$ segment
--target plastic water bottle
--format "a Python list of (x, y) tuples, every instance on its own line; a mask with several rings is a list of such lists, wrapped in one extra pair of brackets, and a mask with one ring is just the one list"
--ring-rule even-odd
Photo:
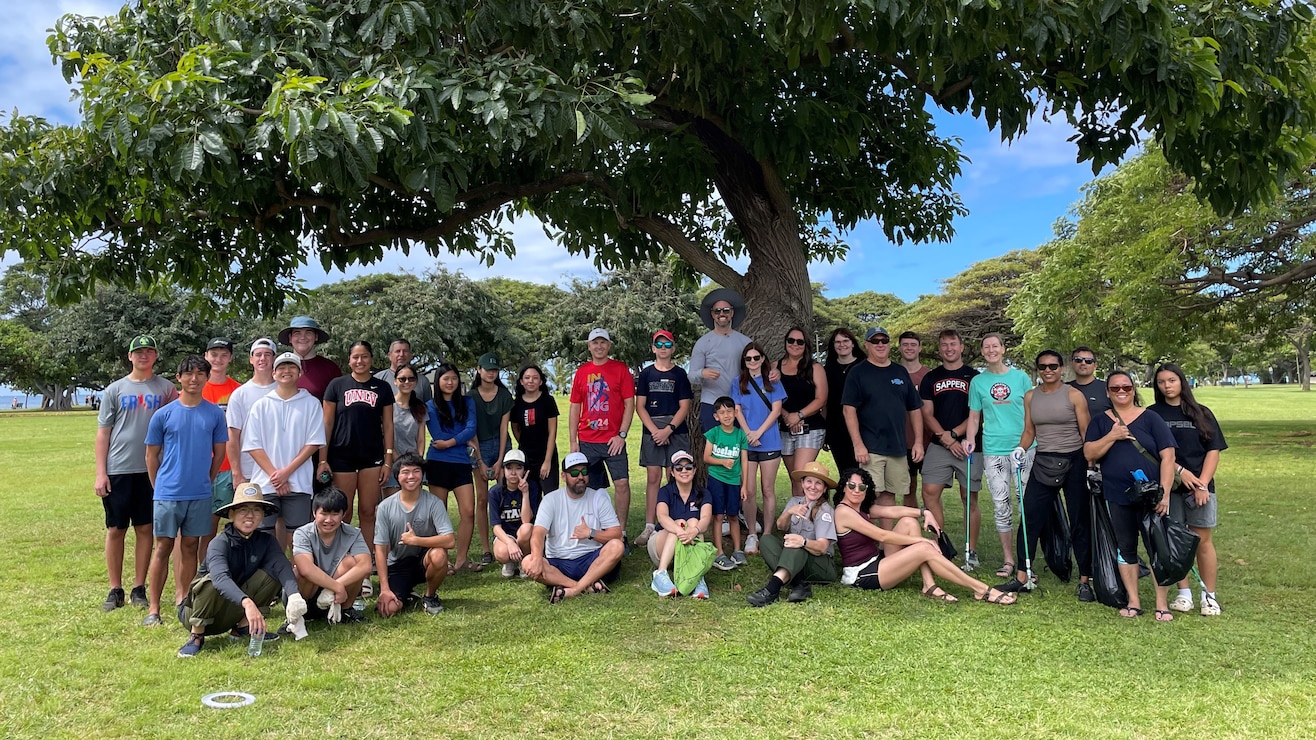
[(260, 656), (262, 652), (265, 635), (264, 630), (252, 631), (250, 634), (249, 644), (247, 652), (250, 657), (256, 657)]

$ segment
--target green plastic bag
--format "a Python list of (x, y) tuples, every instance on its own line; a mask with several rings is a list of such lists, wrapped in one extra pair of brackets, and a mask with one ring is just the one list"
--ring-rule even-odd
[(698, 541), (687, 545), (678, 542), (675, 553), (673, 569), (675, 585), (682, 596), (691, 594), (711, 567), (716, 554), (716, 549), (711, 543)]

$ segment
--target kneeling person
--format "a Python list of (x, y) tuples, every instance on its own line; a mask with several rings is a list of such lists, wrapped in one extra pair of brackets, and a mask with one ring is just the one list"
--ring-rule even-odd
[(614, 582), (620, 573), (620, 561), (624, 553), (621, 524), (605, 491), (588, 488), (589, 462), (584, 454), (576, 452), (568, 455), (563, 464), (564, 487), (545, 496), (536, 515), (530, 543), (531, 554), (522, 560), (522, 566), (529, 577), (550, 587), (550, 603), (556, 603), (587, 591), (602, 593), (609, 591), (604, 582)]
[(288, 594), (285, 604), (286, 617), (292, 621), (306, 614), (307, 605), (300, 593), (290, 563), (273, 535), (259, 530), (262, 519), (276, 508), (262, 497), (259, 486), (248, 482), (236, 489), (233, 502), (215, 511), (220, 517), (231, 517), (231, 522), (212, 540), (207, 552), (208, 571), (192, 581), (179, 616), (182, 623), (190, 626), (190, 639), (178, 651), (178, 657), (195, 657), (203, 647), (205, 637), (231, 630), (230, 637), (247, 638), (252, 631), (264, 632), (266, 642), (278, 639), (277, 633), (265, 632), (267, 606), (282, 593)]
[(393, 465), (393, 473), (401, 487), (398, 493), (386, 499), (377, 508), (374, 547), (380, 578), (380, 594), (375, 605), (379, 614), (386, 618), (398, 614), (413, 597), (413, 589), (422, 582), (426, 586), (422, 604), (427, 614), (436, 615), (445, 609), (436, 592), (448, 573), (448, 549), (456, 544), (454, 530), (443, 502), (436, 496), (422, 489), (424, 462), (417, 454), (409, 452), (401, 455)]
[(504, 480), (489, 490), (489, 520), (495, 523), (494, 530), (493, 555), (502, 565), (502, 576), (509, 578), (514, 577), (525, 555), (529, 551), (535, 511), (539, 508), (541, 497), (540, 482), (528, 479), (525, 469), (526, 456), (522, 450), (509, 450), (503, 458), (503, 468)]
[(370, 575), (372, 566), (369, 550), (359, 529), (343, 522), (347, 509), (346, 494), (331, 485), (315, 494), (312, 501), (313, 521), (297, 529), (292, 537), (292, 550), (299, 592), (308, 602), (308, 617), (316, 618), (327, 617), (332, 622), (338, 621), (346, 608), (350, 621), (358, 621), (362, 616), (348, 607), (360, 594), (364, 580)]

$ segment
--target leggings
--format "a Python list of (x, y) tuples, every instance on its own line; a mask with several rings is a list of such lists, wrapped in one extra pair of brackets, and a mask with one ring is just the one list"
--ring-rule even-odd
[[(995, 525), (998, 532), (1010, 532), (1013, 528), (1013, 514), (1012, 501), (1017, 494), (1015, 477), (1016, 469), (1009, 455), (984, 455), (984, 480), (993, 500)], [(1035, 450), (1029, 449), (1022, 472), (1023, 484), (1027, 484)]]
[(1063, 456), (1071, 458), (1071, 467), (1061, 487), (1051, 487), (1044, 484), (1035, 476), (1030, 476), (1025, 489), (1023, 518), (1016, 540), (1017, 553), (1022, 557), (1026, 554), (1034, 560), (1038, 559), (1038, 542), (1048, 523), (1059, 492), (1063, 487), (1074, 556), (1077, 561), (1080, 576), (1091, 577), (1091, 522), (1089, 498), (1090, 494), (1086, 481), (1086, 461), (1082, 448)]
[(1142, 535), (1140, 523), (1143, 511), (1143, 507), (1139, 504), (1120, 504), (1107, 501), (1112, 526), (1119, 552), (1119, 563), (1124, 564), (1133, 564), (1138, 563), (1137, 543), (1141, 534), (1143, 540), (1144, 548), (1149, 550), (1145, 535)]

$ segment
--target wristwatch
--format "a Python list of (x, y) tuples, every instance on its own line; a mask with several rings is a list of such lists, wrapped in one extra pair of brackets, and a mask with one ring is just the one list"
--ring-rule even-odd
[(623, 439), (625, 439), (628, 433), (624, 430), (617, 432), (617, 436)]
[(592, 528), (591, 527), (590, 532), (588, 538), (590, 540), (594, 540), (595, 538), (596, 532), (597, 531)]

